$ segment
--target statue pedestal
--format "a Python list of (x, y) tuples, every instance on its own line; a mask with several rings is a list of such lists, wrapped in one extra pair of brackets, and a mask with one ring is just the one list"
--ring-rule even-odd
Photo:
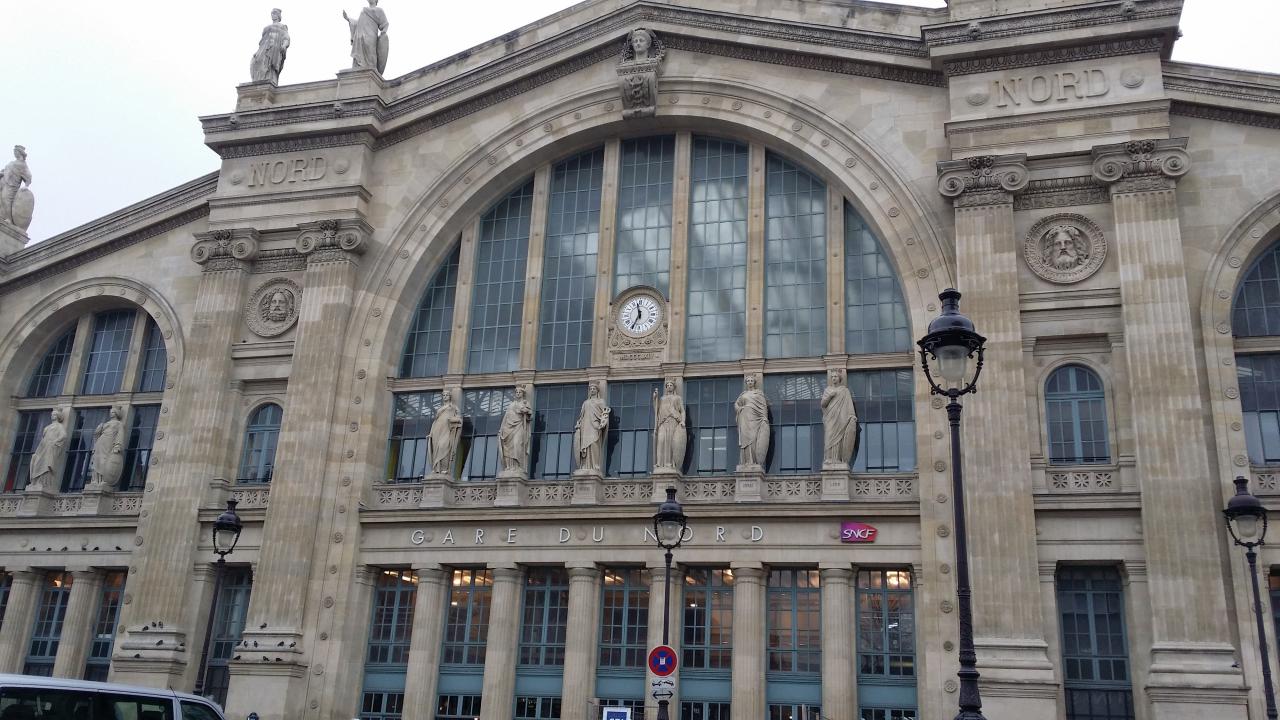
[(95, 516), (101, 514), (101, 510), (103, 506), (104, 497), (109, 490), (107, 486), (103, 483), (89, 483), (83, 489), (80, 509), (77, 514), (83, 516)]
[(58, 494), (42, 483), (34, 483), (28, 485), (24, 492), (17, 513), (18, 517), (31, 517), (48, 514), (52, 512), (54, 500)]
[(419, 507), (426, 508), (438, 508), (449, 507), (454, 504), (454, 497), (453, 478), (444, 474), (432, 473), (424, 477), (424, 485), (422, 498)]
[(0, 220), (0, 257), (9, 256), (23, 249), (30, 240), (26, 232), (13, 225)]
[(765, 472), (762, 466), (755, 464), (749, 465), (738, 465), (735, 471), (735, 502), (761, 502), (764, 483)]
[(847, 502), (851, 499), (850, 492), (850, 471), (848, 467), (840, 464), (824, 464), (821, 472), (822, 482), (822, 491), (821, 500), (825, 502), (843, 501)]
[(528, 484), (527, 473), (519, 470), (515, 471), (502, 470), (497, 477), (496, 494), (494, 503), (495, 507), (519, 507), (527, 504)]
[(681, 473), (672, 468), (659, 468), (652, 471), (653, 486), (651, 496), (651, 502), (656, 503), (666, 502), (666, 488), (673, 487), (677, 489), (677, 495), (682, 498), (684, 494), (684, 482)]
[(603, 475), (599, 470), (591, 469), (579, 469), (572, 472), (573, 492), (572, 505), (596, 505), (600, 503), (601, 497), (601, 488), (603, 481)]

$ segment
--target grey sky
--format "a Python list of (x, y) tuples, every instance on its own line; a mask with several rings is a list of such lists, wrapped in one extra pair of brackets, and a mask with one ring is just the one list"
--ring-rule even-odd
[[(0, 160), (6, 162), (13, 143), (27, 146), (37, 204), (30, 235), (37, 242), (218, 168), (218, 157), (203, 145), (198, 115), (231, 111), (237, 84), (248, 81), (248, 64), (273, 0), (186, 0), (157, 4), (106, 2), (102, 0), (43, 0), (8, 4), (5, 15), (5, 108), (0, 113)], [(387, 76), (396, 77), (572, 5), (568, 0), (382, 0), (390, 21), (391, 53)], [(1186, 36), (1175, 46), (1175, 60), (1280, 73), (1280, 58), (1272, 37), (1280, 22), (1280, 3), (1273, 0), (1187, 0), (1181, 25)], [(322, 80), (349, 65), (347, 28), (340, 11), (362, 8), (364, 0), (277, 0), (293, 38), (281, 84)], [(938, 7), (942, 0), (917, 0), (903, 4)]]

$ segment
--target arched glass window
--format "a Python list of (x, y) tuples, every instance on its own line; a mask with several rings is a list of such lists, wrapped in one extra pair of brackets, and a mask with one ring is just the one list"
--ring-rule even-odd
[(272, 477), (282, 418), (282, 409), (277, 404), (265, 404), (257, 409), (250, 417), (246, 428), (243, 453), (237, 478), (237, 483), (250, 484), (262, 484), (269, 483)]
[(1237, 290), (1233, 305), (1233, 335), (1239, 337), (1280, 336), (1280, 243), (1278, 243), (1256, 260), (1246, 273)]
[(675, 157), (675, 138), (671, 136), (624, 140), (621, 144), (621, 169), (619, 185), (614, 294), (637, 285), (649, 285), (669, 296), (673, 205), (673, 176)]
[(533, 197), (533, 184), (531, 180), (496, 204), (481, 218), (477, 250), (468, 353), (468, 371), (477, 373), (511, 371), (517, 369), (520, 344), (525, 279)]
[(98, 314), (94, 318), (91, 348), (85, 365), (81, 391), (85, 395), (115, 394), (121, 388), (135, 320), (135, 312), (130, 310), (117, 310)]
[(146, 328), (137, 382), (137, 392), (159, 392), (164, 389), (167, 367), (167, 352), (162, 334), (154, 319), (147, 317), (146, 322)]
[(455, 247), (429, 284), (417, 308), (406, 340), (400, 371), (401, 377), (426, 377), (443, 375), (447, 371), (458, 271), (460, 247)]
[(773, 153), (767, 155), (765, 246), (765, 356), (770, 358), (816, 356), (826, 351), (826, 185), (814, 175)]
[(686, 361), (695, 362), (742, 359), (745, 351), (746, 325), (748, 180), (749, 148), (744, 144), (696, 136), (693, 140), (690, 197)]
[(1110, 462), (1104, 389), (1100, 378), (1092, 370), (1078, 365), (1067, 365), (1055, 370), (1046, 381), (1045, 400), (1049, 447), (1049, 463), (1054, 464), (1093, 464)]
[(846, 353), (855, 354), (905, 352), (911, 350), (911, 340), (906, 307), (896, 273), (874, 234), (851, 203), (844, 203), (846, 331)]
[(554, 166), (551, 174), (540, 313), (538, 368), (544, 370), (578, 369), (590, 365), (591, 356), (595, 286), (599, 241), (601, 195), (604, 151), (600, 148), (571, 158)]
[(73, 325), (53, 345), (47, 352), (32, 374), (27, 384), (26, 397), (32, 398), (53, 397), (63, 394), (68, 361), (71, 355), (77, 328)]

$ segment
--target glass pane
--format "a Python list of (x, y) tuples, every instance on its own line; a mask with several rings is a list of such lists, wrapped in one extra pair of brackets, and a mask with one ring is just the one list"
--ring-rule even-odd
[(154, 319), (147, 316), (147, 326), (139, 366), (139, 371), (137, 385), (138, 392), (160, 392), (164, 390), (167, 367), (167, 352), (162, 334)]
[(514, 397), (512, 389), (466, 390), (463, 395), (463, 413), (464, 417), (463, 432), (458, 455), (466, 458), (462, 473), (462, 480), (494, 480), (499, 470), (500, 457), (498, 445), (498, 436), (502, 415)]
[(567, 159), (552, 168), (545, 248), (540, 318), (538, 369), (560, 369), (583, 368), (590, 364), (599, 237), (601, 191), (603, 176), (603, 148)]
[(122, 598), (125, 584), (126, 572), (109, 572), (104, 575), (98, 606), (98, 611), (91, 640), (89, 656), (87, 660), (84, 679), (89, 680), (106, 681), (109, 674), (110, 661), (116, 635)]
[(674, 136), (663, 136), (622, 141), (619, 185), (614, 294), (637, 285), (651, 285), (669, 296), (671, 237), (673, 202)]
[(767, 631), (768, 669), (771, 673), (794, 673), (815, 674), (820, 672), (821, 639), (820, 616), (820, 584), (817, 570), (797, 569), (775, 569), (770, 571), (767, 592)]
[(30, 479), (30, 465), (32, 456), (41, 439), (44, 430), (51, 421), (50, 411), (40, 410), (36, 411), (21, 411), (19, 415), (8, 470), (5, 481), (3, 491), (7, 493), (18, 492), (25, 489)]
[(587, 386), (582, 384), (537, 387), (534, 411), (532, 440), (534, 479), (561, 479), (570, 477), (575, 466), (573, 447), (574, 430), (581, 406), (587, 397)]
[(519, 648), (519, 664), (529, 666), (563, 666), (568, 616), (568, 576), (564, 567), (554, 568), (532, 568), (527, 572), (525, 585)]
[(745, 331), (748, 179), (748, 147), (742, 144), (696, 136), (693, 140), (690, 200), (686, 361), (693, 362), (740, 359), (744, 355)]
[(128, 443), (125, 452), (123, 471), (118, 483), (118, 488), (123, 491), (140, 491), (145, 487), (160, 411), (160, 405), (134, 406), (131, 411), (132, 417)]
[(1262, 254), (1247, 271), (1237, 290), (1233, 305), (1233, 333), (1235, 337), (1251, 337), (1280, 335), (1280, 271), (1280, 243)]
[(36, 616), (29, 643), (23, 672), (30, 675), (51, 676), (70, 597), (72, 581), (72, 574), (63, 572), (50, 572), (44, 578), (37, 607)]
[(731, 472), (738, 459), (737, 439), (738, 435), (733, 408), (733, 403), (742, 389), (742, 379), (735, 378), (701, 378), (688, 380), (685, 384), (686, 420), (691, 436), (691, 450), (686, 461), (685, 474), (702, 475), (725, 474)]
[(399, 393), (394, 396), (393, 413), (390, 432), (387, 477), (389, 482), (418, 482), (423, 478), (429, 467), (427, 443), (430, 427), (436, 411), (444, 403), (439, 391), (413, 393)]
[(1057, 596), (1061, 633), (1068, 720), (1133, 720), (1132, 689), (1130, 685), (1122, 592), (1123, 585), (1118, 570), (1112, 567), (1064, 566), (1059, 568), (1056, 579)]
[(197, 693), (209, 698), (224, 706), (230, 679), (228, 664), (234, 653), (234, 647), (240, 643), (245, 624), (252, 587), (251, 569), (245, 567), (227, 567), (224, 573), (219, 594), (216, 599), (213, 632), (210, 641), (208, 655), (197, 682)]
[(490, 570), (455, 569), (452, 574), (449, 605), (445, 620), (444, 641), (441, 661), (445, 664), (483, 666), (486, 654), (487, 635), (492, 599), (492, 575)]
[(237, 482), (242, 484), (269, 483), (273, 474), (276, 451), (282, 420), (282, 409), (276, 404), (266, 404), (256, 410), (250, 418), (246, 429), (242, 457)]
[(64, 493), (81, 491), (90, 480), (91, 470), (90, 462), (92, 457), (94, 444), (94, 433), (97, 427), (108, 419), (110, 408), (82, 408), (75, 410), (75, 424), (68, 440), (68, 450), (61, 488)]
[(913, 373), (908, 369), (853, 371), (848, 373), (848, 385), (853, 395), (860, 425), (860, 438), (853, 465), (854, 472), (908, 472), (916, 469)]
[(32, 374), (27, 384), (26, 397), (51, 397), (63, 394), (67, 364), (73, 348), (76, 328), (73, 324), (50, 348)]
[(1091, 369), (1076, 365), (1066, 365), (1055, 370), (1046, 381), (1045, 390), (1046, 404), (1045, 408), (1050, 464), (1086, 464), (1110, 462), (1108, 437), (1103, 386), (1100, 378)]
[(373, 606), (366, 657), (366, 666), (384, 666), (407, 667), (418, 578), (408, 571), (394, 570), (384, 570), (379, 573), (375, 582)]
[(531, 178), (527, 183), (491, 208), (481, 219), (476, 255), (476, 269), (471, 311), (471, 324), (468, 351), (468, 371), (474, 373), (511, 371), (517, 369), (520, 340), (528, 245), (533, 197), (533, 182)]
[(651, 445), (655, 413), (653, 395), (655, 391), (661, 393), (661, 381), (610, 382), (608, 386), (608, 401), (611, 409), (607, 453), (607, 473), (609, 477), (646, 477), (650, 474), (652, 463)]
[(690, 568), (685, 571), (683, 601), (683, 636), (682, 649), (685, 669), (729, 670), (731, 666), (733, 615), (733, 571), (727, 568)]
[(768, 463), (768, 473), (773, 474), (804, 474), (820, 472), (823, 455), (823, 431), (820, 401), (826, 380), (823, 374), (766, 375), (764, 379), (764, 391), (770, 402), (770, 422), (773, 436)]
[(600, 628), (598, 668), (642, 668), (646, 667), (650, 574), (645, 568), (607, 568), (603, 574), (602, 605)]
[(862, 217), (850, 203), (844, 202), (845, 238), (846, 351), (850, 354), (903, 352), (911, 350), (911, 337), (906, 308), (897, 276), (880, 243)]
[(460, 244), (448, 254), (444, 263), (438, 270), (425, 291), (416, 311), (406, 338), (400, 369), (400, 377), (428, 377), (442, 375), (447, 371), (459, 262)]
[(826, 186), (815, 176), (777, 155), (769, 153), (767, 157), (765, 246), (765, 357), (798, 357), (823, 355), (826, 350)]
[(120, 390), (136, 313), (131, 310), (118, 310), (95, 315), (90, 352), (86, 361), (81, 392), (86, 395), (111, 394)]

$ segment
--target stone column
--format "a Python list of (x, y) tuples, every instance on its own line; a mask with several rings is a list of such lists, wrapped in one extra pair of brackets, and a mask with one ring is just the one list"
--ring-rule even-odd
[(138, 571), (128, 582), (134, 601), (121, 609), (125, 635), (117, 642), (111, 670), (115, 681), (159, 687), (182, 687), (186, 664), (198, 664), (200, 647), (192, 640), (202, 630), (186, 624), (190, 571), (200, 535), (195, 530), (197, 513), (210, 480), (221, 477), (227, 468), (228, 448), (234, 446), (239, 427), (230, 417), (232, 399), (226, 389), (232, 381), (230, 349), (239, 336), (247, 275), (258, 248), (258, 233), (250, 228), (199, 233), (190, 255), (203, 269), (196, 291), (183, 376), (172, 401), (166, 401), (162, 412), (169, 411), (169, 434), (162, 462), (148, 473), (147, 516), (139, 521), (138, 533), (141, 543), (131, 558)]
[(354, 292), (358, 254), (362, 253), (372, 229), (361, 220), (328, 220), (303, 225), (296, 245), (306, 262), (290, 379), (278, 445), (276, 466), (243, 640), (270, 651), (253, 655), (260, 668), (233, 677), (229, 698), (256, 698), (258, 715), (266, 720), (297, 716), (306, 689), (305, 624), (313, 564), (323, 563), (329, 542), (342, 542), (342, 533), (316, 537), (327, 470), (336, 465), (330, 436), (334, 429), (333, 389), (337, 384)]
[(684, 359), (687, 324), (685, 309), (688, 290), (689, 224), (690, 206), (692, 134), (688, 132), (678, 132), (675, 139), (671, 258), (669, 300), (669, 326), (667, 362), (678, 362)]
[[(766, 637), (766, 572), (760, 563), (735, 563), (731, 566), (734, 573), (734, 585), (731, 694), (734, 717), (751, 718), (767, 718), (765, 673)], [(827, 713), (835, 709), (823, 707)]]
[[(664, 602), (669, 602), (665, 590), (665, 563), (661, 562), (648, 565), (650, 580), (649, 609), (647, 635), (647, 647), (649, 651), (662, 644), (663, 618)], [(670, 605), (669, 644), (676, 652), (678, 658), (681, 654), (682, 622), (679, 602), (682, 572), (678, 564), (673, 563), (671, 574), (671, 593), (674, 604)], [(651, 682), (660, 679), (646, 669), (645, 709), (646, 717), (657, 718), (658, 703), (650, 694)], [(669, 678), (675, 681), (675, 694), (669, 701), (669, 713), (672, 718), (679, 718), (679, 663), (677, 663), (677, 671)]]
[(569, 564), (569, 578), (568, 619), (562, 693), (562, 720), (593, 720), (590, 703), (595, 693), (601, 598), (601, 570), (593, 563)]
[[(747, 310), (744, 359), (763, 358), (764, 334), (765, 253), (766, 158), (767, 152), (763, 144), (753, 143), (749, 146), (748, 207), (748, 227), (746, 305)], [(742, 712), (735, 709), (735, 717)], [(763, 717), (755, 716), (741, 715), (745, 717)]]
[(76, 570), (71, 572), (72, 582), (69, 599), (55, 660), (53, 677), (79, 679), (83, 676), (99, 609), (103, 578), (98, 572), (91, 570)]
[(1136, 469), (1142, 496), (1143, 535), (1150, 589), (1153, 638), (1147, 691), (1157, 718), (1244, 718), (1247, 713), (1244, 680), (1235, 661), (1225, 596), (1218, 494), (1208, 462), (1204, 399), (1194, 377), (1198, 362), (1181, 233), (1175, 182), (1190, 169), (1185, 138), (1141, 141), (1094, 147), (1093, 177), (1110, 186), (1115, 225), (1127, 365), (1137, 460)]
[(855, 720), (857, 713), (857, 693), (854, 660), (855, 630), (853, 620), (853, 592), (852, 587), (853, 571), (850, 567), (821, 568), (822, 704), (825, 717), (831, 720)]
[(453, 326), (451, 333), (448, 360), (448, 373), (460, 375), (466, 372), (470, 325), (470, 313), (473, 300), (478, 228), (479, 223), (477, 219), (468, 223), (463, 230), (460, 242), (459, 263), (454, 303)]
[(437, 704), (437, 692), (443, 630), (443, 618), (447, 610), (448, 581), (451, 575), (450, 571), (435, 564), (413, 566), (418, 580), (406, 680), (404, 704), (406, 720), (431, 720)]
[(0, 629), (0, 673), (17, 673), (22, 671), (35, 618), (43, 577), (43, 573), (27, 569), (9, 571), (13, 576), (7, 607)]
[[(614, 296), (614, 260), (615, 254), (621, 141), (614, 139), (605, 143), (603, 162), (603, 183), (600, 209), (595, 284), (591, 366), (604, 366), (608, 364), (608, 333), (611, 301)], [(567, 704), (562, 703), (562, 708), (568, 708)]]
[(827, 253), (826, 257), (827, 269), (826, 277), (827, 319), (827, 354), (842, 355), (846, 352), (846, 315), (845, 262), (845, 219), (843, 190), (829, 185), (827, 195)]
[(541, 299), (545, 258), (545, 246), (551, 170), (550, 166), (542, 166), (535, 172), (533, 203), (530, 222), (530, 233), (527, 248), (527, 269), (522, 311), (521, 343), (519, 353), (519, 370), (534, 370), (537, 365)]
[[(1045, 720), (1057, 719), (1056, 691), (1041, 620), (1039, 579), (1026, 404), (1018, 276), (1020, 258), (1013, 217), (1013, 196), (1029, 183), (1024, 154), (982, 157), (939, 163), (939, 190), (954, 202), (957, 268), (963, 310), (987, 339), (984, 365), (977, 393), (964, 399), (963, 451), (969, 552), (973, 592), (974, 631), (985, 709), (991, 717), (1008, 715)], [(944, 420), (940, 412), (934, 419), (942, 428)]]
[(523, 571), (515, 566), (492, 567), (494, 581), (482, 689), (483, 702), (480, 720), (510, 720), (514, 698), (516, 665), (519, 638), (521, 599), (523, 584)]

